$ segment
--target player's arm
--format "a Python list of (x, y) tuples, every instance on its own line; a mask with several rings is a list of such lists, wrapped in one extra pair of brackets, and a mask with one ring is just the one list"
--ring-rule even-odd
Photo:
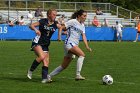
[(62, 32), (62, 28), (60, 27), (63, 27), (59, 24), (57, 24), (58, 32), (58, 41), (61, 41), (61, 34), (60, 33)]
[(112, 27), (113, 31), (116, 31), (116, 26), (113, 25)]
[(121, 28), (122, 30), (123, 26), (121, 23)]
[(92, 49), (89, 47), (85, 33), (82, 33), (82, 35), (83, 41), (88, 51), (89, 50), (91, 53)]
[(33, 30), (34, 30), (36, 34), (40, 36), (41, 34), (41, 33), (36, 27), (40, 25), (40, 23), (38, 22), (34, 22), (36, 23), (32, 23), (29, 27)]
[(66, 28), (64, 24), (62, 24), (58, 31), (58, 40), (61, 41), (61, 36), (62, 30), (65, 30)]

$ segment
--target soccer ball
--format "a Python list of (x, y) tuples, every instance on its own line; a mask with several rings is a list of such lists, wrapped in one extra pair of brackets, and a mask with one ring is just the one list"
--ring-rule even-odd
[(109, 85), (113, 84), (113, 79), (111, 75), (105, 75), (102, 77), (102, 81), (104, 85)]

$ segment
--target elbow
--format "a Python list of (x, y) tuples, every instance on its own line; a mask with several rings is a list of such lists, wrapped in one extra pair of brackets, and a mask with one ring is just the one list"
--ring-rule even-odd
[(29, 25), (30, 30), (31, 29), (31, 25)]
[(29, 25), (29, 27), (32, 31), (33, 30), (33, 26), (31, 25)]

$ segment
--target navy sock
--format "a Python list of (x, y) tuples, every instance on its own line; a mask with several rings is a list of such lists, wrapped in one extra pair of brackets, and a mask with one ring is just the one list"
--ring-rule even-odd
[(47, 79), (48, 71), (48, 67), (44, 66), (42, 68), (42, 79)]
[(30, 68), (30, 71), (34, 71), (40, 63), (35, 60), (37, 59), (35, 59), (32, 64)]

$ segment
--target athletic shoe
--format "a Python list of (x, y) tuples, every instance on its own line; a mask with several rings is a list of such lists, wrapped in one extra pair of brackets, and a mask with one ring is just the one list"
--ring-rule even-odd
[(32, 79), (32, 71), (28, 70), (27, 73), (27, 77), (30, 79)]
[(85, 80), (85, 77), (80, 76), (82, 75), (77, 75), (75, 79), (76, 80)]
[(51, 83), (52, 81), (53, 80), (44, 79), (40, 82), (45, 83)]
[(44, 79), (40, 82), (45, 83), (47, 82), (47, 79)]
[(48, 83), (51, 83), (52, 81), (51, 76), (49, 75), (47, 75)]
[(135, 41), (137, 40), (133, 41), (133, 42), (137, 42)]

